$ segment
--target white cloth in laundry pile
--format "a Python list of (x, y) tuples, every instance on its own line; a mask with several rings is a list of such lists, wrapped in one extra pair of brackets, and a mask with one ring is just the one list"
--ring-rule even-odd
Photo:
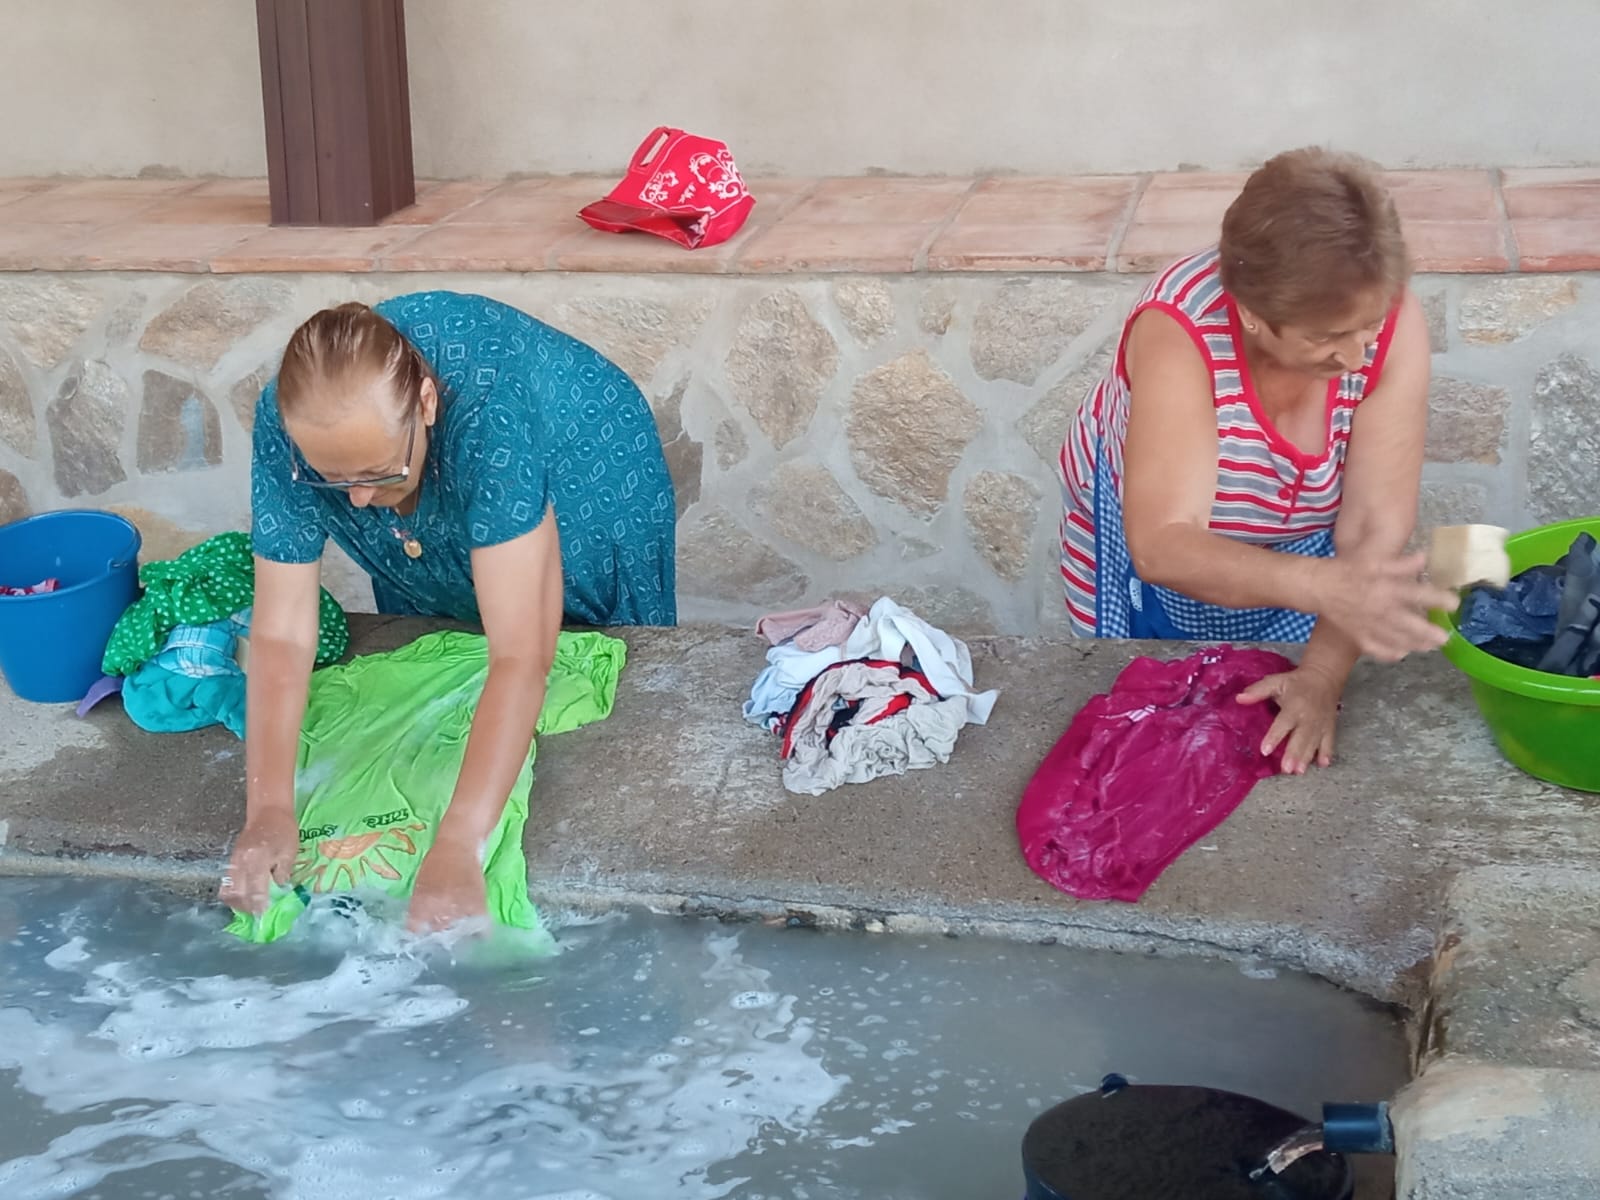
[(849, 661), (828, 668), (805, 688), (785, 732), (783, 783), (789, 791), (816, 796), (846, 783), (858, 783), (947, 762), (966, 719), (966, 703), (962, 698), (939, 699), (924, 673), (884, 660)]
[(754, 724), (769, 727), (785, 718), (793, 708), (802, 688), (824, 670), (842, 660), (842, 651), (838, 646), (807, 653), (788, 643), (770, 648), (767, 655), (768, 665), (757, 678), (750, 697), (743, 706), (744, 718)]
[(767, 666), (758, 677), (742, 710), (746, 720), (769, 729), (778, 729), (793, 708), (802, 688), (826, 669), (840, 662), (869, 658), (908, 663), (912, 656), (942, 697), (959, 700), (965, 723), (986, 724), (999, 694), (994, 690), (976, 692), (969, 648), (887, 596), (877, 600), (841, 647), (829, 646), (807, 654), (788, 642), (771, 648), (767, 654)]
[(838, 731), (830, 747), (823, 753), (796, 754), (784, 767), (783, 781), (787, 789), (796, 793), (817, 795), (847, 783), (859, 783), (948, 762), (965, 718), (961, 699), (917, 703), (902, 712), (870, 725), (851, 724)]
[(941, 695), (947, 698), (964, 698), (966, 722), (985, 725), (998, 697), (997, 690), (976, 692), (970, 651), (966, 644), (937, 629), (888, 597), (878, 599), (844, 645), (841, 660), (875, 658), (901, 662), (908, 647), (915, 656), (918, 666)]

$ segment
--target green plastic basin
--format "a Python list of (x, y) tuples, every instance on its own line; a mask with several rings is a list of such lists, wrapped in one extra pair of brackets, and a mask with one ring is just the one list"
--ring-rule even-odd
[[(1467, 642), (1457, 631), (1460, 614), (1435, 614), (1435, 619), (1452, 633), (1442, 652), (1469, 679), (1474, 700), (1505, 758), (1528, 774), (1551, 783), (1588, 792), (1600, 792), (1600, 681), (1573, 678), (1527, 669), (1492, 656)], [(1587, 531), (1600, 539), (1600, 516), (1540, 527), (1508, 538), (1507, 545), (1513, 574), (1559, 560), (1579, 534)]]

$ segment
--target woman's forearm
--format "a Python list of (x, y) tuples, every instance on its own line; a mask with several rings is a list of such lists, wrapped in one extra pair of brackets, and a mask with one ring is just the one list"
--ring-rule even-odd
[(1322, 671), (1341, 693), (1361, 653), (1352, 637), (1331, 621), (1323, 619), (1317, 622), (1301, 657), (1300, 666)]
[(1196, 526), (1175, 524), (1149, 533), (1130, 544), (1135, 570), (1142, 581), (1170, 589), (1202, 602), (1228, 608), (1278, 607), (1317, 614), (1331, 573), (1336, 569), (1331, 561), (1294, 555), (1249, 545)]
[[(1411, 535), (1413, 522), (1392, 514), (1405, 514), (1410, 509), (1403, 503), (1383, 511), (1382, 519), (1360, 523), (1350, 519), (1347, 513), (1335, 530), (1336, 553), (1347, 559), (1368, 555), (1393, 556), (1400, 554)], [(1301, 664), (1323, 671), (1341, 691), (1360, 656), (1360, 651), (1355, 639), (1349, 632), (1328, 619), (1322, 619), (1317, 622), (1301, 659)]]
[(300, 643), (271, 637), (252, 638), (247, 683), (246, 765), (247, 769), (246, 820), (279, 811), (293, 812), (299, 744), (315, 650)]
[(487, 677), (472, 723), (462, 767), (449, 807), (440, 825), (438, 839), (468, 846), (477, 854), (498, 823), (508, 797), (528, 757), (546, 694), (549, 662), (530, 657), (493, 658), (492, 654)]

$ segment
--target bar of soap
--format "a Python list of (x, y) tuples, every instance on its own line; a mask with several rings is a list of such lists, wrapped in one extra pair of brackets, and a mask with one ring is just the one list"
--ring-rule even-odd
[(1510, 560), (1505, 548), (1508, 530), (1486, 524), (1437, 527), (1433, 532), (1427, 563), (1427, 574), (1432, 583), (1453, 591), (1479, 584), (1505, 589), (1511, 578)]

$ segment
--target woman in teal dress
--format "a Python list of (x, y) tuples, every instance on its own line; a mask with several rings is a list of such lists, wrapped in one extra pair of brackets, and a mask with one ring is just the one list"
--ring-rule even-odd
[(321, 555), (329, 537), (371, 576), (379, 612), (452, 618), (483, 626), (490, 663), (454, 796), (417, 878), (411, 909), (412, 926), (431, 929), (483, 913), (485, 900), (479, 854), (529, 753), (561, 625), (675, 624), (675, 501), (653, 415), (635, 383), (597, 351), (511, 307), (480, 296), (434, 291), (398, 297), (374, 307), (349, 303), (314, 315), (291, 336), (277, 377), (262, 392), (254, 428), (252, 499), (256, 578), (247, 705), (247, 809), (221, 897), (238, 910), (260, 912), (268, 900), (269, 881), (286, 882), (298, 847), (294, 773), (316, 642)]

